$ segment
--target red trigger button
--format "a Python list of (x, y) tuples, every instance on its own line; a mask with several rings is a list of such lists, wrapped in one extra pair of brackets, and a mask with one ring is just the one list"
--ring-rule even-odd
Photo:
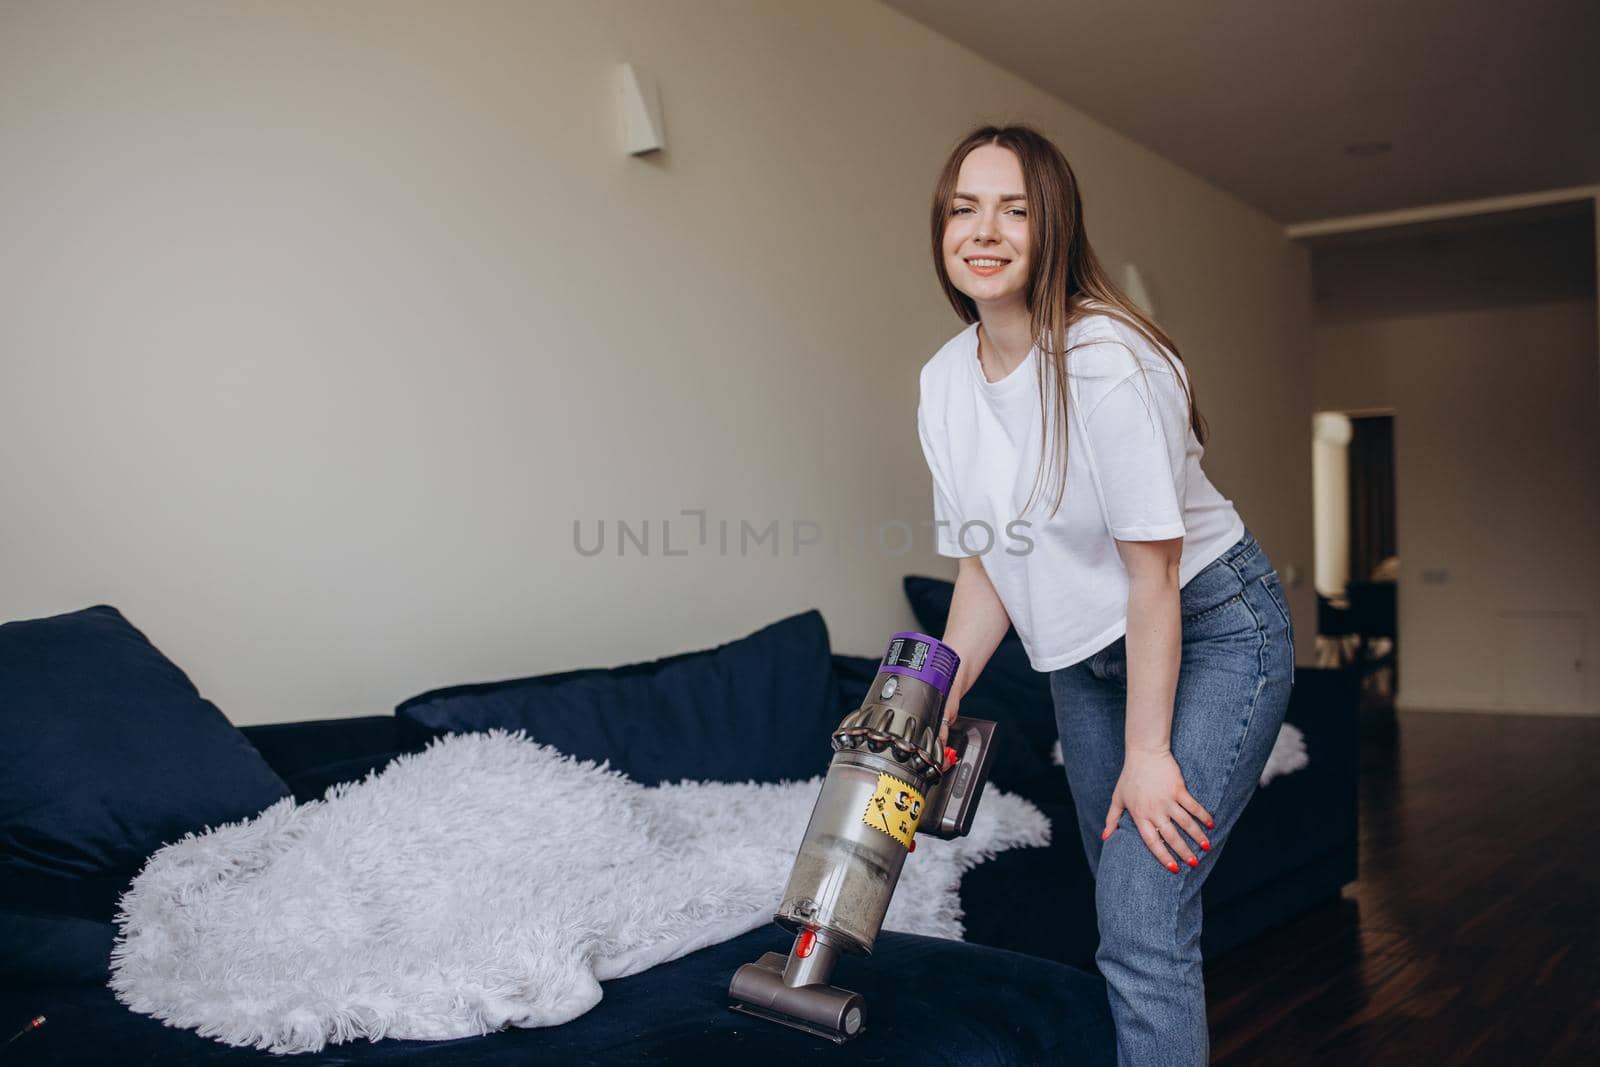
[(958, 755), (954, 747), (946, 746), (944, 750), (944, 758), (946, 767), (950, 766), (957, 762)]
[(815, 938), (815, 931), (808, 929), (802, 932), (796, 947), (796, 955), (802, 958), (808, 957), (813, 950)]

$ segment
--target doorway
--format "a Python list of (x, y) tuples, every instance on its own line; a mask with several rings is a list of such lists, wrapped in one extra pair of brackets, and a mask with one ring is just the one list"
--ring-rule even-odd
[(1359, 674), (1364, 700), (1392, 705), (1399, 687), (1398, 594), (1400, 567), (1397, 536), (1394, 447), (1395, 413), (1391, 410), (1318, 411), (1313, 421), (1315, 589), (1318, 603), (1317, 665), (1353, 670)]

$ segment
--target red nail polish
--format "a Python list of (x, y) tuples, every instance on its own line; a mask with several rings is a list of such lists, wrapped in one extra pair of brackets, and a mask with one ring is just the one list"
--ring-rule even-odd
[(1214, 828), (1214, 822), (1208, 821), (1207, 823), (1207, 827), (1210, 828)]
[(1109, 829), (1103, 829), (1102, 834), (1102, 840), (1106, 840), (1108, 838), (1110, 831)]
[(1196, 858), (1188, 858), (1187, 863), (1192, 867), (1197, 867), (1199, 864), (1199, 860)]
[(1172, 862), (1167, 865), (1170, 872), (1176, 873), (1179, 869), (1179, 865), (1175, 862)]
[(1202, 841), (1201, 844), (1202, 849), (1209, 851), (1211, 846), (1209, 841)]

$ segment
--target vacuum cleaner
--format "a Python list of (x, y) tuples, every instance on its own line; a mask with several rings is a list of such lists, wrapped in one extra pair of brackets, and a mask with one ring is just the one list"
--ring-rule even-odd
[(952, 840), (969, 832), (993, 753), (994, 721), (956, 717), (941, 752), (938, 737), (944, 706), (959, 665), (959, 655), (938, 640), (917, 632), (894, 633), (861, 708), (847, 714), (832, 733), (833, 756), (773, 921), (796, 935), (788, 955), (770, 952), (736, 970), (729, 987), (730, 1008), (843, 1044), (866, 1029), (863, 996), (827, 983), (840, 953), (869, 957), (907, 855), (915, 849), (917, 832)]

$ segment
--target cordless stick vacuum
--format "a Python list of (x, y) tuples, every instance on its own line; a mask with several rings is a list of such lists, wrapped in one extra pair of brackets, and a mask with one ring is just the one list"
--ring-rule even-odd
[(772, 951), (736, 970), (729, 988), (730, 1008), (842, 1043), (864, 1031), (864, 1000), (859, 994), (827, 984), (840, 952), (869, 957), (907, 854), (914, 850), (917, 831), (948, 839), (968, 834), (989, 768), (995, 722), (957, 717), (950, 727), (947, 745), (940, 752), (938, 738), (944, 705), (959, 664), (957, 653), (937, 640), (918, 632), (895, 633), (862, 706), (845, 717), (832, 734), (833, 756), (774, 920), (797, 936), (787, 956)]

